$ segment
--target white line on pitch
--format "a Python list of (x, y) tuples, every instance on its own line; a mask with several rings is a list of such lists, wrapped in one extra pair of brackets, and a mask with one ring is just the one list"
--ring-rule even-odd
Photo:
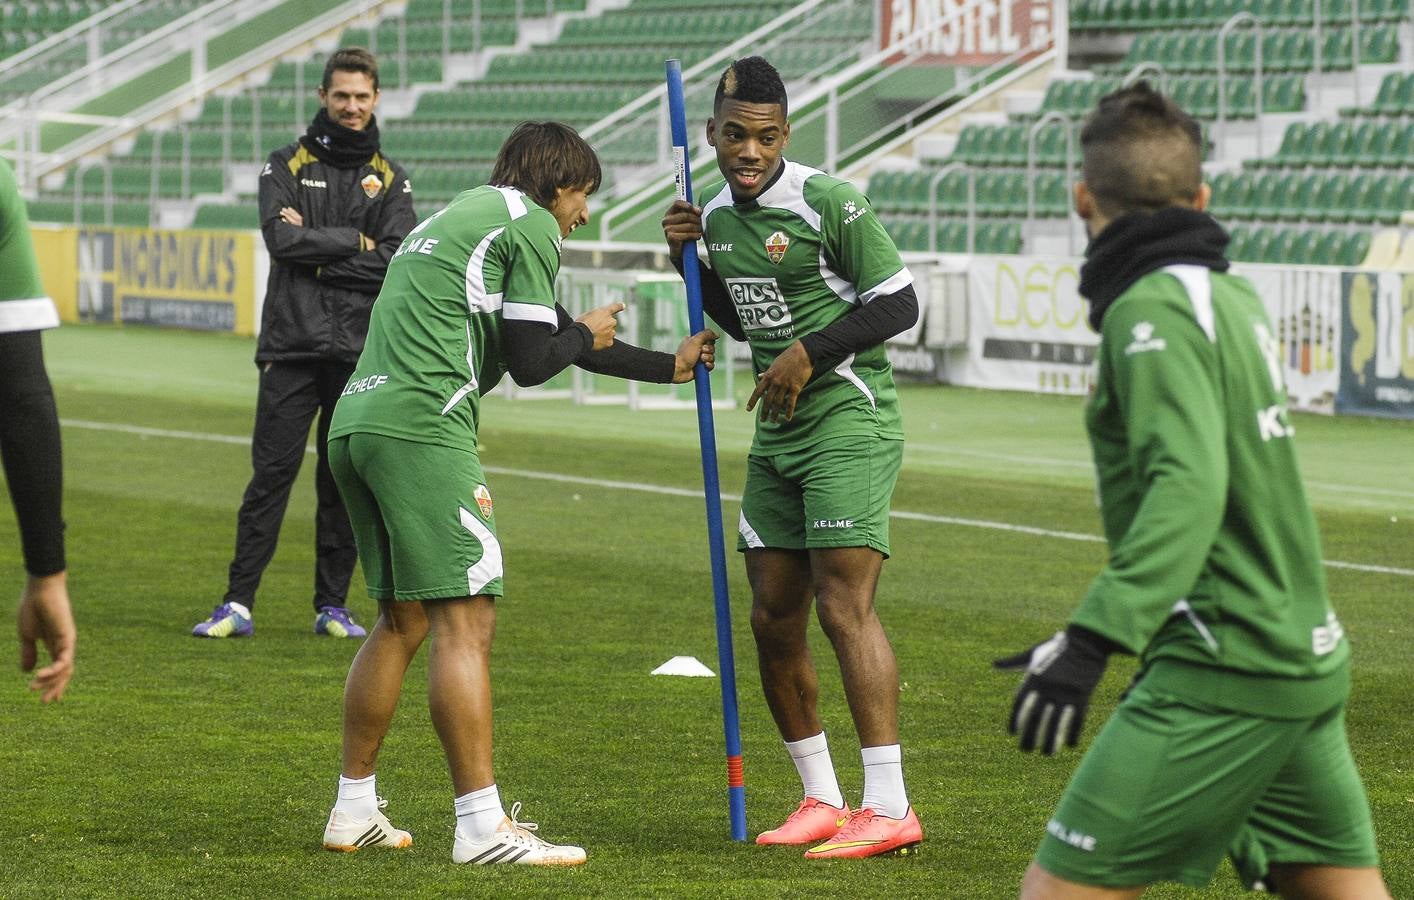
[[(635, 482), (628, 482), (571, 475), (488, 466), (484, 469), (489, 473), (523, 478), (682, 497), (700, 497), (702, 492), (697, 490)], [(890, 512), (891, 518), (1002, 531), (1080, 542), (1102, 543), (1104, 538), (1091, 534), (1053, 530), (1001, 522), (954, 517), (898, 510)], [(252, 440), (248, 437), (155, 428), (84, 420), (61, 419), (61, 424), (66, 427), (133, 434), (146, 437), (155, 437), (249, 446)], [(1414, 577), (1414, 569), (1355, 563), (1324, 559), (1326, 567), (1409, 577)], [(722, 499), (731, 502), (740, 502), (740, 495), (722, 493)], [(312, 446), (305, 452), (314, 453)]]

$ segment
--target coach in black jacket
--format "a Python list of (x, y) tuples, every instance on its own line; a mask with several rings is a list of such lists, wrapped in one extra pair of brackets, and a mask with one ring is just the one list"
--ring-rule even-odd
[(358, 638), (365, 634), (344, 605), (357, 554), (347, 515), (324, 456), (329, 418), (363, 348), (371, 310), (392, 255), (415, 222), (410, 183), (402, 169), (381, 154), (374, 109), (379, 96), (376, 58), (361, 47), (337, 50), (327, 62), (319, 92), (321, 108), (306, 133), (296, 142), (271, 153), (259, 179), (261, 226), (271, 263), (256, 359), (261, 374), (252, 448), (253, 474), (239, 510), (236, 543), (225, 596), (209, 618), (192, 629), (200, 637), (234, 637), (252, 634), (255, 591), (274, 550), (291, 489), (301, 464), (312, 421), (318, 413), (315, 608), (315, 633)]

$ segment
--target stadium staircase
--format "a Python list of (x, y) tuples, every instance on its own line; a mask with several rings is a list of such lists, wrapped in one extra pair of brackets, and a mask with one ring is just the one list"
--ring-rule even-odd
[(1372, 244), (1385, 264), (1399, 236), (1386, 234), (1414, 204), (1414, 36), (1407, 0), (1359, 0), (1359, 54), (1352, 53), (1352, 11), (1347, 0), (1325, 0), (1318, 32), (1310, 0), (1082, 0), (1071, 7), (1071, 60), (1091, 64), (1052, 77), (1040, 94), (1013, 93), (1005, 111), (958, 117), (934, 133), (920, 133), (901, 146), (906, 152), (868, 166), (868, 192), (902, 249), (953, 252), (1070, 254), (1083, 247), (1083, 232), (1070, 210), (1069, 186), (1078, 174), (1078, 124), (1102, 95), (1142, 76), (1159, 85), (1202, 121), (1210, 145), (1205, 173), (1213, 189), (1212, 211), (1231, 229), (1231, 257), (1253, 262), (1358, 265), (1371, 256)]
[[(606, 188), (611, 191), (615, 173), (651, 166), (659, 154), (657, 106), (646, 96), (661, 84), (663, 59), (676, 55), (687, 66), (703, 63), (797, 7), (786, 0), (731, 0), (710, 4), (697, 0), (548, 0), (410, 0), (405, 8), (367, 27), (352, 27), (291, 59), (253, 71), (246, 84), (211, 92), (184, 118), (173, 118), (110, 146), (110, 153), (70, 170), (60, 183), (30, 202), (35, 221), (207, 227), (256, 228), (255, 176), (267, 151), (303, 132), (318, 103), (314, 96), (328, 50), (337, 45), (364, 45), (378, 53), (384, 94), (379, 117), (385, 151), (409, 169), (420, 210), (430, 210), (487, 178), (498, 146), (515, 123), (533, 118), (556, 118), (573, 124), (591, 137), (608, 167)], [(872, 36), (873, 6), (859, 0), (816, 0), (829, 13), (807, 39), (782, 42), (777, 59), (788, 79), (806, 79), (828, 72), (861, 53)]]

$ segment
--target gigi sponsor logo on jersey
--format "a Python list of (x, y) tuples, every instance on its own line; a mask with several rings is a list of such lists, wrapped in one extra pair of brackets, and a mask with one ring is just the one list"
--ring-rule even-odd
[(727, 278), (725, 283), (734, 303), (744, 330), (751, 336), (761, 339), (789, 338), (793, 336), (793, 329), (791, 313), (774, 278)]

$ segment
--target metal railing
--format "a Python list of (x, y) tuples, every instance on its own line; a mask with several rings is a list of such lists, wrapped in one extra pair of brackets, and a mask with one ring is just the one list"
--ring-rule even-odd
[[(1259, 20), (1252, 13), (1240, 12), (1229, 18), (1219, 30), (1217, 44), (1218, 83), (1217, 88), (1217, 133), (1225, 138), (1227, 134), (1227, 83), (1226, 50), (1227, 37), (1236, 27), (1249, 26), (1254, 30), (1254, 93), (1255, 115), (1258, 124), (1256, 130), (1256, 148), (1258, 157), (1262, 155), (1263, 129), (1260, 124), (1263, 110), (1265, 88), (1263, 72), (1263, 43), (1265, 31)], [(1358, 5), (1359, 0), (1351, 0), (1352, 5)]]
[[(79, 121), (76, 115), (37, 108), (38, 102), (62, 101), (60, 89), (27, 98), (26, 107), (13, 116), (12, 134), (19, 138), (18, 162), (25, 165), (26, 185), (33, 186), (43, 174), (63, 169), (77, 160), (104, 147), (122, 136), (172, 113), (185, 104), (201, 98), (212, 88), (230, 81), (308, 42), (319, 35), (385, 5), (390, 0), (345, 0), (322, 15), (308, 21), (213, 69), (203, 68), (198, 72), (195, 65), (204, 54), (193, 52), (193, 79), (122, 117), (89, 117), (98, 128), (52, 151), (41, 150), (39, 142), (39, 125), (43, 122)], [(205, 31), (198, 20), (188, 21), (189, 16), (159, 31), (164, 40), (178, 33), (195, 46), (205, 47), (206, 38), (228, 33), (228, 28), (217, 34)], [(281, 0), (268, 0), (261, 10), (276, 6)], [(150, 35), (139, 42), (144, 44), (154, 37)], [(258, 135), (260, 125), (258, 120), (254, 127)], [(0, 142), (6, 136), (0, 130)]]
[[(990, 0), (968, 0), (888, 47), (860, 56), (831, 78), (791, 98), (791, 107), (808, 111), (791, 119), (793, 138), (823, 120), (825, 150), (822, 166), (830, 171), (860, 155), (891, 132), (907, 128), (988, 84), (995, 76), (1041, 52), (1036, 46), (1024, 46), (992, 63), (970, 69), (967, 77), (906, 113), (873, 129), (869, 135), (852, 141), (844, 140), (839, 107), (875, 88), (882, 81), (910, 63), (927, 56), (932, 41), (948, 27), (982, 11)], [(609, 195), (608, 202), (618, 202), (601, 216), (600, 239), (611, 240), (615, 229), (623, 230), (662, 211), (642, 206), (665, 189), (661, 173), (667, 169), (667, 155), (644, 177), (620, 181), (621, 189)], [(734, 52), (738, 45), (749, 45), (780, 27), (781, 18), (744, 37), (723, 53)], [(627, 127), (654, 128), (663, 136), (667, 126), (655, 124), (666, 113), (660, 113), (653, 121), (641, 116)], [(643, 110), (650, 101), (666, 96), (661, 86), (630, 105), (635, 110)], [(702, 153), (691, 159), (695, 171), (712, 164), (713, 154)], [(699, 72), (709, 64), (705, 62), (688, 71)], [(715, 90), (715, 78), (708, 87)]]
[[(1027, 190), (1027, 221), (1036, 220), (1036, 172), (1037, 168), (1036, 151), (1037, 138), (1041, 130), (1048, 125), (1058, 125), (1062, 128), (1066, 142), (1066, 151), (1063, 172), (1063, 183), (1070, 184), (1076, 156), (1075, 145), (1074, 122), (1070, 117), (1056, 111), (1052, 111), (1043, 115), (1028, 128), (1027, 141), (1027, 166), (1026, 170)], [(1073, 255), (1076, 251), (1075, 245), (1076, 229), (1071, 212), (1067, 212), (1067, 236), (1069, 249)]]
[(975, 252), (976, 225), (977, 221), (976, 182), (976, 168), (962, 161), (955, 161), (947, 164), (936, 171), (928, 181), (929, 201), (928, 220), (929, 252), (938, 252), (938, 187), (947, 176), (955, 172), (965, 172), (967, 179), (967, 218), (966, 251), (969, 255)]

